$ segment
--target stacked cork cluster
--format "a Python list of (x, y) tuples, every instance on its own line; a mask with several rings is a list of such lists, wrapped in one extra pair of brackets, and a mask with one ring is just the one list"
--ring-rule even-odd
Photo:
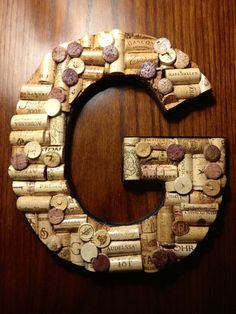
[[(141, 236), (142, 250), (144, 271), (157, 271), (190, 254), (196, 247), (198, 242), (202, 240), (206, 235), (211, 224), (215, 221), (222, 198), (221, 192), (226, 183), (225, 168), (225, 140), (222, 138), (154, 138), (124, 137), (123, 150), (123, 170), (124, 180), (154, 180), (163, 181), (165, 193), (163, 203), (159, 210), (141, 225)], [(147, 228), (146, 223), (149, 223)]]
[[(11, 120), (10, 142), (12, 146), (12, 155), (9, 174), (13, 181), (13, 190), (17, 197), (17, 208), (24, 213), (37, 235), (49, 248), (63, 258), (89, 270), (98, 272), (140, 270), (153, 272), (163, 268), (192, 252), (198, 240), (206, 234), (207, 227), (191, 227), (192, 213), (196, 208), (203, 213), (209, 206), (213, 219), (206, 213), (206, 226), (214, 220), (220, 199), (219, 194), (212, 196), (203, 192), (203, 174), (196, 177), (194, 167), (202, 167), (207, 161), (201, 148), (195, 150), (194, 145), (201, 147), (207, 143), (219, 148), (221, 154), (216, 164), (220, 164), (224, 173), (224, 148), (223, 141), (219, 139), (199, 140), (182, 140), (185, 151), (183, 159), (178, 163), (166, 157), (167, 151), (152, 146), (148, 139), (145, 140), (151, 148), (150, 154), (142, 157), (138, 151), (142, 151), (143, 140), (125, 139), (125, 161), (129, 160), (130, 165), (124, 163), (125, 179), (163, 179), (166, 183), (166, 198), (165, 203), (158, 213), (158, 220), (155, 215), (138, 224), (118, 227), (99, 223), (84, 213), (77, 200), (70, 196), (70, 192), (64, 172), (65, 165), (64, 152), (66, 137), (67, 119), (75, 100), (89, 86), (103, 77), (114, 74), (135, 75), (144, 80), (152, 87), (165, 110), (169, 110), (187, 99), (194, 97), (211, 88), (210, 83), (186, 54), (177, 49), (173, 49), (168, 39), (164, 38), (157, 39), (143, 34), (127, 34), (117, 29), (110, 32), (101, 32), (95, 35), (87, 35), (79, 40), (59, 45), (44, 57), (40, 66), (30, 81), (21, 88), (19, 100), (16, 107), (16, 113)], [(183, 195), (177, 191), (183, 182), (176, 183), (177, 177), (189, 170), (191, 162), (193, 163), (193, 189)], [(191, 240), (178, 241), (179, 235), (173, 236), (173, 228), (179, 229), (180, 223), (172, 224), (173, 217), (182, 223), (185, 229), (190, 224), (188, 232)], [(223, 173), (221, 179), (214, 180), (213, 191), (216, 184), (223, 185)], [(165, 222), (167, 226), (173, 225), (167, 231), (159, 226)], [(153, 160), (161, 161), (162, 169), (153, 162)], [(127, 174), (133, 171), (131, 165), (137, 170), (131, 176)], [(197, 237), (198, 231), (200, 229), (201, 236)], [(181, 141), (175, 138), (174, 143)], [(137, 154), (131, 153), (137, 149)], [(208, 192), (213, 187), (208, 186)], [(166, 175), (172, 178), (167, 180)], [(193, 204), (199, 204), (199, 208)]]

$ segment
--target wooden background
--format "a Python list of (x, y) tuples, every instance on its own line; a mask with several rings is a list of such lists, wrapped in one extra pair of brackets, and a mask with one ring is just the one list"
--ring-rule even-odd
[[(183, 314), (216, 313), (236, 313), (235, 291), (236, 287), (236, 215), (234, 205), (236, 200), (235, 161), (236, 148), (235, 137), (236, 121), (235, 93), (236, 4), (235, 0), (92, 0), (0, 0), (0, 9), (0, 161), (0, 313), (90, 313), (179, 313)], [(11, 181), (7, 175), (10, 153), (8, 138), (10, 130), (10, 118), (14, 114), (20, 86), (27, 81), (39, 64), (44, 54), (60, 43), (79, 38), (85, 34), (118, 27), (126, 32), (138, 32), (155, 36), (167, 36), (176, 47), (188, 53), (212, 83), (215, 100), (211, 106), (206, 99), (191, 111), (166, 120), (148, 94), (140, 88), (129, 86), (111, 88), (93, 97), (83, 109), (77, 120), (71, 158), (73, 182), (84, 204), (94, 215), (115, 222), (130, 221), (144, 216), (158, 204), (161, 197), (160, 187), (152, 185), (123, 186), (121, 179), (121, 138), (128, 135), (181, 136), (223, 136), (228, 138), (228, 171), (229, 183), (224, 196), (224, 202), (217, 221), (197, 251), (188, 259), (170, 270), (154, 275), (140, 273), (115, 275), (111, 274), (101, 276), (83, 271), (55, 257), (36, 237), (21, 213), (17, 212), (15, 204), (16, 200), (11, 189)]]

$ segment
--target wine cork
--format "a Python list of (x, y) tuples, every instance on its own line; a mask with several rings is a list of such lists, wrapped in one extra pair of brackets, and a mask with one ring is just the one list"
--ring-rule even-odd
[(37, 114), (46, 113), (45, 108), (46, 101), (39, 101), (35, 100), (35, 101), (24, 100), (20, 100), (17, 102), (16, 109), (16, 113), (19, 114)]
[(78, 81), (74, 86), (72, 86), (70, 87), (69, 92), (69, 104), (71, 104), (79, 95), (82, 91), (83, 83), (83, 81), (80, 77)]
[(153, 233), (142, 233), (141, 236), (141, 242), (142, 252), (153, 252), (156, 248), (157, 250), (157, 233), (155, 232), (151, 232)]
[(135, 145), (135, 150), (137, 155), (142, 158), (149, 156), (151, 152), (151, 147), (147, 142), (143, 142), (141, 141)]
[(189, 202), (189, 195), (181, 195), (177, 193), (170, 192), (166, 192), (165, 194), (165, 198), (164, 205), (168, 206), (173, 205), (178, 205), (182, 203), (182, 202), (187, 203)]
[(40, 67), (39, 78), (39, 82), (43, 84), (53, 84), (55, 75), (56, 65), (55, 61), (52, 58), (52, 53), (50, 52), (45, 55), (41, 63)]
[(73, 263), (80, 266), (84, 266), (84, 262), (80, 253), (81, 248), (83, 244), (83, 242), (80, 238), (78, 233), (71, 233), (70, 236), (70, 244), (71, 262)]
[(151, 138), (145, 137), (147, 138), (142, 138), (141, 137), (142, 141), (147, 142), (149, 143), (152, 149), (161, 150), (167, 150), (168, 146), (172, 144), (178, 144), (178, 139), (176, 138)]
[(138, 137), (124, 137), (123, 140), (123, 145), (126, 146), (134, 146), (139, 142), (140, 138)]
[(196, 190), (202, 190), (204, 184), (206, 183), (207, 179), (204, 170), (207, 164), (208, 163), (203, 154), (194, 154), (193, 157), (193, 189)]
[(220, 204), (222, 201), (222, 195), (217, 197), (211, 197), (199, 191), (194, 191), (189, 194), (190, 198), (190, 203), (195, 204), (204, 204), (215, 203)]
[(175, 219), (172, 225), (172, 229), (173, 233), (177, 236), (181, 236), (187, 234), (189, 232), (189, 228), (190, 228), (188, 223), (182, 219), (180, 219), (180, 216), (176, 215), (176, 210), (175, 212), (175, 217), (177, 217), (177, 219)]
[(54, 195), (60, 193), (69, 193), (69, 188), (66, 180), (56, 180), (54, 181), (49, 181), (39, 182), (35, 182), (35, 192), (36, 194), (43, 193), (51, 195)]
[(156, 163), (159, 164), (168, 164), (169, 161), (168, 160), (167, 152), (166, 151), (156, 150), (152, 150), (151, 154), (145, 159), (145, 162), (151, 161)]
[(139, 160), (137, 154), (136, 156), (136, 152), (135, 147), (131, 146), (126, 146), (126, 144), (123, 148), (123, 179), (126, 180), (139, 180), (140, 178)]
[(110, 64), (109, 63), (105, 63), (104, 70), (104, 75), (109, 75), (110, 71)]
[(103, 32), (98, 32), (94, 37), (94, 48), (105, 47), (109, 45), (113, 45), (114, 43), (114, 39), (112, 35), (108, 32), (107, 32), (101, 31)]
[(192, 155), (190, 154), (185, 154), (184, 158), (183, 160), (179, 162), (178, 166), (178, 170), (179, 176), (188, 176), (192, 181), (193, 175), (193, 164)]
[(149, 143), (140, 141), (140, 142), (135, 145), (135, 148), (137, 156), (141, 157), (142, 158), (149, 156), (151, 152), (151, 145), (150, 147)]
[(139, 226), (137, 225), (126, 225), (128, 226), (123, 226), (111, 227), (108, 232), (110, 236), (111, 240), (130, 240), (139, 239), (140, 237), (140, 233)]
[(66, 91), (70, 90), (69, 89), (69, 88), (64, 82), (62, 78), (62, 75), (63, 71), (67, 69), (69, 61), (72, 59), (67, 55), (67, 56), (63, 62), (57, 64), (57, 67), (55, 76), (54, 87), (58, 87), (62, 88)]
[(157, 65), (158, 61), (158, 54), (151, 52), (136, 52), (134, 53), (129, 53), (125, 54), (125, 68), (132, 69), (132, 68), (136, 69), (140, 69), (141, 66), (144, 62), (149, 61)]
[(42, 149), (41, 145), (37, 142), (33, 141), (32, 142), (28, 142), (24, 147), (24, 151), (25, 153), (28, 158), (29, 159), (34, 160), (36, 159), (41, 155)]
[(16, 205), (18, 210), (26, 212), (45, 212), (49, 210), (50, 208), (50, 204), (51, 196), (22, 196), (18, 198), (17, 201)]
[(87, 48), (83, 49), (82, 53), (80, 57), (86, 65), (90, 65), (103, 66), (105, 65), (105, 61), (102, 54), (103, 49), (85, 49)]
[(66, 180), (56, 180), (54, 181), (49, 181), (39, 182), (35, 182), (35, 194), (43, 194), (54, 195), (60, 193), (69, 193), (69, 188)]
[(139, 75), (140, 71), (139, 69), (134, 69), (136, 68), (132, 69), (127, 69), (126, 67), (125, 71), (125, 75)]
[(46, 155), (44, 154), (53, 153), (57, 153), (59, 156), (62, 163), (64, 162), (64, 146), (43, 146), (42, 149), (41, 156), (36, 161), (43, 163), (43, 157)]
[(157, 168), (157, 179), (161, 181), (172, 181), (176, 179), (178, 175), (178, 170), (177, 166), (173, 165), (158, 165)]
[(146, 180), (156, 180), (157, 178), (157, 165), (141, 165), (140, 171), (141, 173), (141, 179)]
[(18, 196), (30, 195), (35, 193), (35, 182), (25, 181), (13, 181), (12, 184), (12, 188), (14, 193)]
[(66, 179), (64, 177), (64, 171), (65, 165), (63, 164), (58, 167), (52, 168), (47, 167), (46, 173), (47, 177), (47, 180), (62, 180)]
[(178, 49), (175, 49), (176, 55), (176, 60), (174, 64), (175, 68), (179, 68), (178, 69), (189, 67), (188, 66), (190, 62), (190, 59), (188, 55), (182, 51)]
[(176, 263), (177, 261), (177, 257), (175, 253), (170, 248), (166, 248), (162, 247), (153, 252), (152, 258), (154, 263), (158, 270), (162, 270), (167, 268)]
[(214, 145), (218, 147), (220, 151), (220, 158), (217, 163), (219, 164), (225, 174), (226, 165), (225, 150), (226, 140), (223, 138), (210, 138), (209, 140), (209, 144)]
[(97, 257), (98, 255), (98, 249), (92, 242), (88, 242), (84, 244), (83, 244), (81, 248), (81, 255), (83, 259), (85, 262), (89, 262), (89, 264), (92, 260), (92, 259)]
[(142, 259), (141, 255), (134, 255), (130, 256), (110, 257), (110, 265), (109, 272), (113, 272), (132, 271), (139, 271), (143, 269), (142, 264)]
[(168, 181), (166, 182), (165, 183), (165, 190), (168, 192), (176, 192), (175, 185), (175, 181)]
[(190, 85), (178, 85), (174, 86), (174, 90), (173, 92), (179, 100), (180, 99), (188, 99), (196, 97), (201, 94), (200, 88), (198, 84), (194, 84)]
[(19, 181), (23, 180), (30, 181), (41, 180), (45, 180), (45, 167), (44, 165), (36, 164), (31, 164), (26, 168), (22, 170), (19, 171), (14, 169), (11, 165), (8, 169), (8, 173), (10, 177), (14, 180), (18, 180)]
[(134, 38), (126, 38), (125, 41), (125, 51), (128, 52), (132, 51), (133, 52), (139, 51), (141, 52), (145, 52), (147, 51), (152, 52), (155, 41), (155, 39), (143, 38), (144, 39)]
[(172, 230), (172, 225), (174, 218), (173, 210), (171, 206), (162, 206), (158, 212), (157, 217), (157, 240), (160, 244), (165, 245), (172, 244), (174, 241), (174, 236)]
[(185, 203), (181, 203), (181, 210), (193, 210), (200, 211), (198, 210), (207, 211), (218, 211), (219, 207), (219, 204), (215, 203), (205, 204), (195, 204)]
[(194, 251), (197, 246), (197, 244), (195, 243), (176, 243), (173, 249), (174, 252), (179, 259), (184, 258), (188, 256)]
[(47, 114), (24, 114), (20, 115), (14, 115), (11, 119), (11, 126), (12, 130), (16, 131), (23, 130), (39, 130), (46, 129), (48, 125), (48, 118)]
[(62, 109), (62, 105), (65, 103), (61, 103), (59, 99), (55, 98), (52, 98), (51, 96), (53, 95), (50, 95), (50, 99), (46, 102), (45, 107), (46, 114), (50, 117), (54, 117), (58, 115)]
[(215, 220), (217, 215), (217, 211), (209, 210), (183, 210), (182, 213), (184, 221), (185, 221), (190, 225), (211, 225)]
[(84, 61), (80, 58), (72, 58), (68, 64), (68, 68), (73, 69), (79, 76), (82, 72), (83, 74), (84, 68), (85, 70), (85, 65)]
[(165, 70), (165, 77), (172, 81), (174, 85), (175, 85), (196, 84), (200, 82), (201, 74), (199, 68), (188, 68), (184, 69), (169, 69)]
[(60, 193), (68, 193), (68, 189), (67, 182), (64, 180), (56, 180), (54, 181), (38, 181), (34, 182), (26, 181), (13, 181), (12, 185), (14, 193), (18, 196), (31, 195), (54, 195)]
[(70, 60), (71, 60), (69, 56), (67, 55), (66, 59), (63, 62), (59, 63), (58, 62), (55, 79), (54, 88), (58, 88), (61, 89), (64, 95), (64, 99), (60, 100), (61, 104), (61, 110), (65, 112), (70, 112), (70, 106), (68, 97), (69, 87), (65, 83), (62, 78), (62, 75), (64, 71), (68, 68)]
[(46, 132), (43, 130), (35, 130), (33, 131), (12, 131), (10, 134), (9, 138), (11, 145), (17, 145), (21, 146), (24, 145), (29, 142), (34, 141), (38, 142), (40, 144), (48, 144), (48, 140), (46, 137)]
[(39, 233), (38, 226), (38, 215), (37, 213), (33, 213), (29, 212), (30, 213), (25, 213), (25, 216), (29, 223), (32, 229), (35, 231), (36, 235), (40, 234)]
[(110, 33), (111, 33), (115, 40), (114, 45), (118, 50), (119, 51), (119, 55), (118, 59), (111, 63), (110, 66), (110, 73), (124, 73), (124, 53), (125, 37), (125, 33), (117, 29), (113, 29)]
[(163, 53), (159, 53), (159, 57), (161, 64), (168, 65), (173, 65), (176, 59), (176, 53), (174, 49), (170, 48), (169, 48)]
[(95, 272), (95, 270), (92, 263), (90, 262), (91, 263), (87, 262), (84, 261), (84, 267), (87, 271), (94, 272)]
[(87, 219), (87, 215), (81, 214), (75, 214), (71, 215), (67, 214), (69, 215), (65, 215), (65, 217), (63, 221), (60, 224), (54, 225), (54, 230), (58, 231), (61, 230), (65, 231), (66, 230), (74, 230), (78, 231), (79, 226), (84, 223), (85, 223)]
[(54, 152), (49, 152), (47, 153), (42, 156), (44, 164), (49, 167), (52, 168), (59, 166), (61, 163), (60, 157), (58, 153)]
[(141, 227), (142, 233), (151, 233), (156, 232), (157, 226), (157, 224), (156, 215), (152, 215), (154, 216), (151, 216), (143, 221), (142, 220)]
[(94, 44), (94, 35), (90, 34), (87, 34), (81, 38), (80, 41), (81, 45), (86, 48), (93, 48)]
[(157, 248), (156, 232), (151, 232), (153, 233), (142, 233), (141, 236), (142, 257), (143, 264), (143, 268), (145, 272), (149, 273), (153, 273), (157, 271), (157, 269), (153, 261), (152, 257), (153, 253)]
[(93, 225), (87, 222), (82, 224), (79, 227), (79, 232), (80, 238), (83, 240), (81, 241), (87, 242), (91, 240), (93, 238), (94, 234), (94, 229)]
[(68, 196), (63, 194), (57, 194), (53, 196), (52, 197), (50, 201), (51, 208), (52, 207), (53, 207), (57, 209), (59, 209), (63, 211), (68, 207)]
[[(67, 197), (68, 201), (68, 205), (65, 211), (67, 215), (68, 214), (71, 214), (69, 215), (76, 214), (83, 214), (83, 211), (81, 207), (78, 202), (77, 202), (75, 198), (73, 198), (70, 196)], [(86, 218), (85, 221), (86, 223)]]
[(49, 128), (50, 134), (50, 144), (53, 145), (64, 145), (65, 141), (66, 125), (66, 118), (64, 113), (61, 113), (61, 114), (57, 116), (50, 119), (50, 130)]
[[(11, 146), (12, 150), (11, 153), (11, 157), (13, 157), (18, 154), (23, 154), (25, 155), (24, 147), (26, 146), (19, 146), (13, 145)], [(32, 161), (33, 163), (35, 162), (33, 161)], [(29, 161), (30, 163), (30, 158)]]
[(126, 33), (126, 38), (130, 38), (141, 39), (150, 39), (156, 41), (156, 38), (152, 36), (146, 34), (138, 33)]
[(103, 248), (107, 247), (110, 243), (110, 237), (107, 231), (103, 229), (98, 229), (96, 226), (97, 231), (95, 233), (93, 237), (93, 240), (92, 240), (95, 245), (99, 248)]
[(182, 145), (184, 148), (186, 153), (196, 154), (200, 154), (203, 152), (205, 145), (207, 145), (209, 143), (208, 139), (204, 138), (178, 138), (178, 144)]
[(53, 231), (52, 226), (49, 221), (48, 218), (48, 214), (46, 213), (42, 213), (38, 214), (38, 223), (39, 237), (42, 242), (46, 244), (47, 244), (48, 239), (52, 234), (53, 236)]
[(112, 241), (109, 246), (103, 249), (102, 248), (102, 253), (103, 253), (109, 256), (129, 255), (136, 255), (141, 253), (141, 244), (139, 240), (135, 240), (133, 241)]
[(71, 234), (68, 232), (62, 232), (57, 234), (61, 241), (62, 246), (64, 247), (68, 247), (70, 246)]
[(62, 246), (60, 239), (58, 235), (53, 234), (49, 236), (45, 242), (46, 242), (45, 244), (47, 245), (48, 249), (54, 252), (57, 252), (61, 250)]
[(199, 84), (200, 92), (203, 93), (207, 91), (211, 90), (211, 88), (212, 88), (210, 83), (208, 79), (201, 73), (201, 76)]
[(20, 99), (27, 100), (47, 100), (49, 96), (50, 90), (51, 92), (52, 85), (48, 85), (32, 84), (26, 84), (21, 87), (20, 94)]
[(175, 236), (175, 241), (178, 243), (196, 243), (202, 240), (206, 235), (209, 229), (209, 227), (205, 227), (190, 226), (189, 231), (187, 234), (180, 236)]
[(81, 79), (97, 80), (102, 78), (103, 76), (104, 71), (104, 67), (98, 66), (93, 66), (95, 65), (89, 66), (90, 65), (86, 66), (84, 71), (81, 76), (83, 78)]

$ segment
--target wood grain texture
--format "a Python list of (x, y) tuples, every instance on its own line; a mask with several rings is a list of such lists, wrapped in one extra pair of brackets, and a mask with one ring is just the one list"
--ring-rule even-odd
[[(236, 2), (232, 0), (139, 0), (133, 1), (117, 0), (70, 0), (50, 0), (46, 1), (26, 0), (1, 0), (0, 5), (0, 72), (1, 76), (0, 97), (1, 110), (0, 139), (0, 207), (1, 211), (0, 228), (0, 313), (7, 313), (83, 313), (154, 313), (227, 313), (232, 314), (236, 312), (235, 290), (236, 286), (236, 251), (235, 247), (236, 229), (236, 215), (234, 205), (236, 200), (235, 159), (236, 150), (235, 129), (236, 70), (235, 66), (236, 32)], [(10, 118), (14, 113), (20, 87), (36, 69), (44, 54), (60, 43), (81, 37), (86, 33), (119, 28), (127, 32), (138, 32), (155, 36), (167, 36), (176, 47), (188, 53), (211, 82), (215, 100), (210, 107), (206, 99), (191, 112), (169, 120), (163, 117), (153, 100), (139, 87), (113, 87), (93, 97), (84, 108), (77, 120), (72, 157), (74, 182), (87, 208), (105, 218), (118, 221), (131, 220), (144, 215), (159, 202), (160, 193), (145, 191), (145, 187), (136, 187), (140, 192), (129, 187), (125, 188), (121, 183), (120, 139), (124, 136), (132, 135), (177, 136), (223, 136), (228, 138), (228, 172), (229, 182), (224, 197), (224, 202), (218, 219), (197, 251), (189, 258), (172, 269), (156, 275), (137, 274), (107, 275), (98, 276), (81, 270), (55, 257), (48, 250), (36, 237), (21, 213), (17, 212), (15, 204), (16, 200), (11, 189), (11, 181), (7, 176), (10, 154), (8, 138), (10, 130)]]

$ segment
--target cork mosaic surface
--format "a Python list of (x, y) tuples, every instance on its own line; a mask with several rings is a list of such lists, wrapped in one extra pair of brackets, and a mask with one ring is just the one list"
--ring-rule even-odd
[(156, 272), (169, 266), (189, 255), (206, 235), (210, 225), (215, 221), (222, 198), (221, 192), (226, 183), (225, 170), (225, 140), (221, 138), (148, 138), (126, 137), (123, 142), (123, 180), (157, 180), (163, 182), (165, 195), (162, 206), (148, 218), (139, 223), (121, 226), (112, 226), (98, 222), (85, 213), (76, 199), (71, 196), (68, 184), (64, 173), (65, 161), (64, 156), (67, 122), (74, 100), (81, 95), (86, 88), (103, 77), (116, 74), (135, 75), (149, 84), (156, 94), (164, 111), (177, 107), (181, 103), (211, 89), (210, 83), (186, 53), (174, 48), (168, 39), (151, 37), (146, 35), (125, 33), (117, 29), (110, 32), (101, 32), (95, 35), (87, 35), (76, 41), (62, 44), (55, 48), (45, 56), (33, 80), (22, 86), (19, 100), (16, 106), (16, 113), (11, 120), (10, 142), (12, 146), (12, 155), (9, 174), (13, 181), (12, 186), (17, 198), (17, 210), (24, 212), (31, 226), (43, 243), (60, 257), (93, 272), (135, 271)]

